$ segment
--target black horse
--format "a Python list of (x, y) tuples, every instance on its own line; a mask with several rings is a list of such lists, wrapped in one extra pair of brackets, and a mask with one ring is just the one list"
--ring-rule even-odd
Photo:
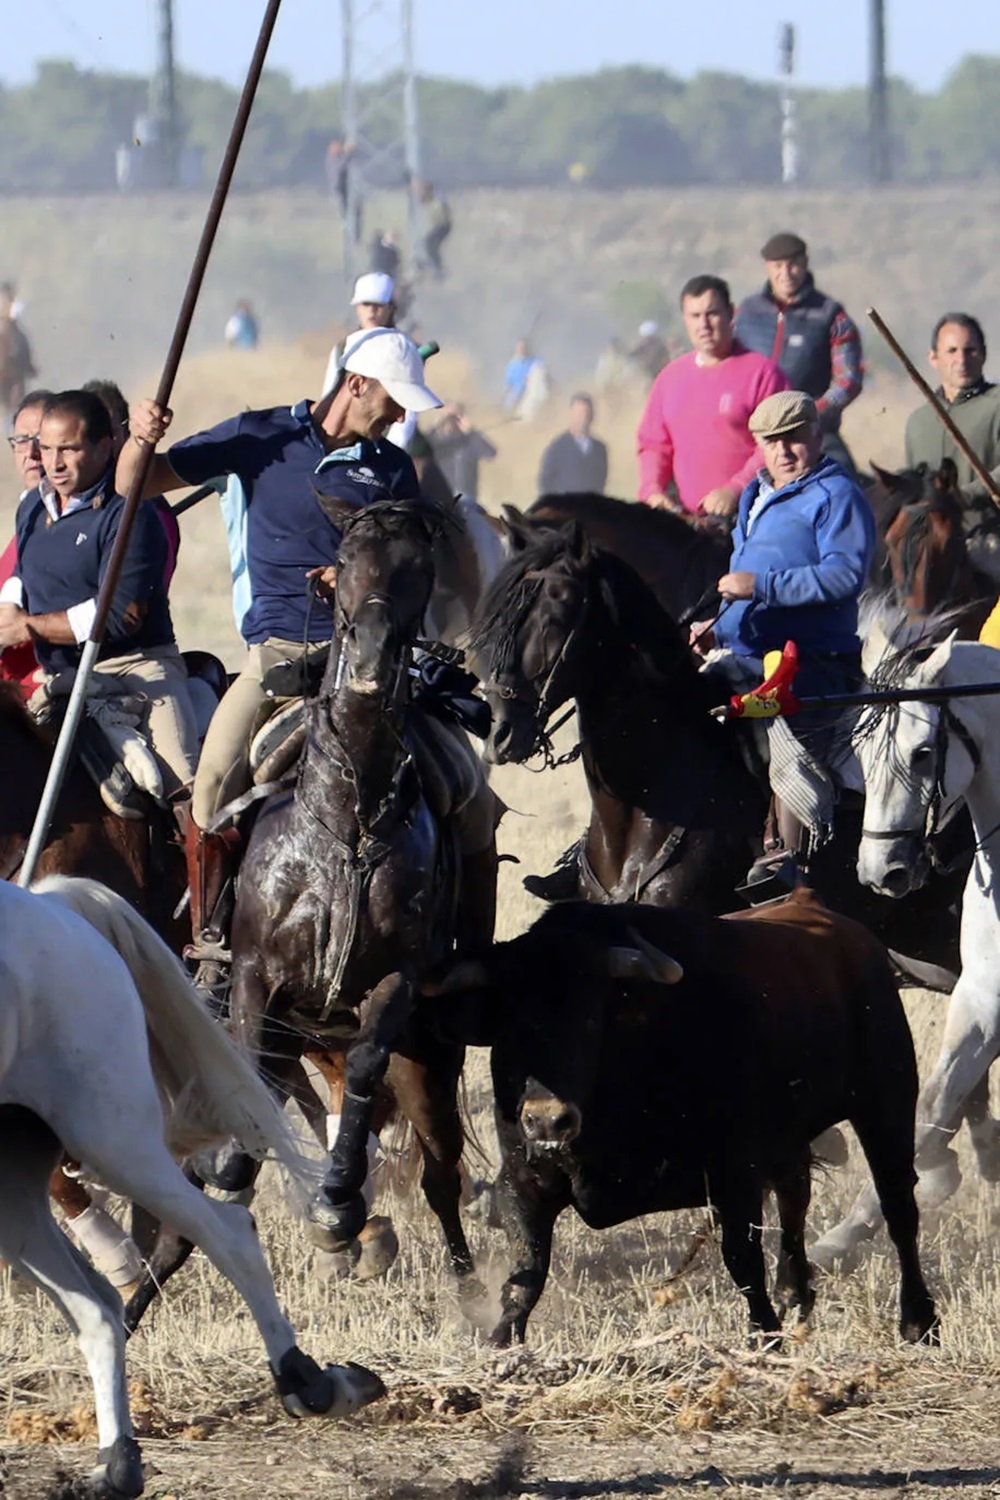
[(526, 519), (532, 526), (560, 527), (573, 520), (580, 524), (594, 543), (619, 557), (634, 569), (662, 606), (675, 620), (693, 619), (701, 611), (709, 618), (718, 606), (715, 584), (728, 569), (732, 546), (727, 526), (705, 518), (694, 521), (672, 512), (596, 494), (569, 494), (540, 497), (522, 517), (513, 507), (503, 507), (508, 538), (517, 546), (516, 534)]
[[(594, 546), (578, 522), (556, 530), (513, 527), (512, 539), (519, 549), (496, 578), (477, 617), (472, 646), (494, 718), (486, 754), (496, 761), (524, 762), (549, 743), (546, 725), (558, 707), (575, 699), (592, 814), (581, 848), (575, 894), (587, 899), (689, 906), (713, 913), (729, 911), (761, 837), (769, 791), (745, 763), (736, 738), (742, 727), (714, 722), (707, 709), (726, 695), (699, 673), (683, 635), (633, 570), (619, 558)], [(854, 867), (861, 826), (859, 809), (843, 813), (836, 838), (812, 858), (810, 880), (834, 909), (864, 921), (895, 952), (957, 974), (957, 920), (951, 909), (959, 901), (966, 871), (958, 868), (913, 906), (883, 898), (858, 886)]]
[(294, 791), (269, 798), (255, 823), (241, 871), (233, 923), (232, 1020), (251, 1052), (264, 1060), (278, 1090), (286, 1090), (293, 1064), (306, 1050), (346, 1054), (343, 1116), (321, 1189), (310, 1207), (314, 1240), (334, 1250), (355, 1238), (364, 1225), (368, 1139), (383, 1078), (416, 1132), (424, 1157), (423, 1188), (442, 1225), (456, 1274), (466, 1277), (473, 1265), (459, 1217), (459, 1163), (464, 1139), (456, 1096), (464, 1052), (425, 1033), (412, 1010), (419, 978), (450, 954), (455, 936), (460, 862), (445, 793), (438, 786), (433, 808), (416, 760), (412, 657), (434, 580), (433, 550), (437, 528), (446, 522), (433, 506), (385, 501), (334, 518), (345, 530), (337, 564), (335, 604), (336, 629), (319, 695), (308, 707), (306, 745)]

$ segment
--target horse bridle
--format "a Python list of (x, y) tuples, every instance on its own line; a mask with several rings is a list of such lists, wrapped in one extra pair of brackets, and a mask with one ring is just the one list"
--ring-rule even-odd
[(957, 807), (957, 803), (948, 816), (942, 817), (945, 800), (948, 744), (950, 736), (954, 735), (968, 755), (973, 765), (975, 776), (982, 763), (982, 753), (971, 732), (946, 702), (940, 707), (935, 733), (934, 750), (935, 760), (932, 789), (927, 804), (923, 825), (918, 828), (910, 827), (893, 830), (862, 828), (862, 838), (888, 842), (905, 838), (917, 839), (932, 865), (937, 865), (933, 841), (947, 824)]
[[(579, 633), (581, 620), (586, 612), (589, 600), (589, 590), (585, 584), (583, 599), (576, 620), (566, 636), (552, 664), (547, 671), (540, 689), (534, 689), (538, 676), (526, 680), (533, 689), (530, 697), (505, 673), (489, 676), (482, 683), (482, 690), (487, 696), (494, 695), (502, 701), (519, 703), (531, 712), (534, 732), (532, 754), (542, 752), (547, 770), (573, 762), (580, 756), (582, 746), (578, 744), (561, 756), (555, 757), (552, 744), (553, 735), (572, 717), (575, 709), (572, 704), (550, 727), (549, 720), (554, 710), (549, 707), (548, 696), (557, 673), (567, 657)], [(550, 569), (537, 575), (540, 590)]]

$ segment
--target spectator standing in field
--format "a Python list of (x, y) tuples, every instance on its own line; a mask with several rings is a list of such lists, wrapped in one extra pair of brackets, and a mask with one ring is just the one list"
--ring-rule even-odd
[(462, 494), (478, 502), (479, 468), (481, 462), (496, 458), (497, 451), (493, 444), (470, 422), (463, 404), (456, 402), (445, 408), (431, 435), (433, 454), (440, 469), (448, 482), (452, 494)]
[(571, 397), (568, 430), (554, 439), (543, 452), (540, 468), (538, 486), (540, 495), (603, 493), (607, 482), (608, 458), (606, 445), (591, 434), (594, 412), (590, 395), (579, 393)]
[(508, 362), (505, 370), (503, 403), (506, 410), (516, 417), (530, 420), (546, 402), (550, 393), (550, 385), (547, 370), (541, 358), (534, 353), (528, 339), (521, 339), (516, 342), (513, 358)]
[[(730, 518), (735, 514), (740, 495), (756, 473), (758, 462), (756, 443), (747, 426), (751, 414), (765, 397), (788, 388), (788, 379), (773, 361), (744, 347), (733, 334), (734, 311), (727, 282), (714, 275), (698, 275), (687, 282), (681, 292), (681, 309), (692, 350), (667, 365), (655, 380), (638, 428), (639, 498), (647, 504), (688, 514)], [(677, 500), (667, 495), (669, 485), (676, 487)]]
[(400, 268), (400, 252), (398, 246), (398, 237), (396, 231), (377, 229), (374, 234), (371, 242), (368, 259), (371, 270), (396, 279)]
[(249, 301), (240, 299), (236, 305), (233, 313), (226, 324), (224, 332), (225, 342), (232, 348), (249, 350), (256, 349), (259, 339), (259, 326)]
[(792, 388), (804, 391), (814, 399), (823, 435), (823, 451), (854, 472), (853, 461), (839, 434), (844, 410), (859, 396), (863, 385), (862, 345), (858, 328), (839, 302), (817, 289), (810, 269), (806, 243), (795, 233), (783, 232), (773, 235), (760, 250), (768, 279), (761, 291), (743, 300), (736, 314), (735, 333), (744, 346), (774, 360), (786, 374)]
[(649, 388), (670, 359), (670, 352), (660, 332), (658, 324), (653, 320), (645, 320), (638, 328), (639, 339), (628, 353), (628, 361)]
[(419, 269), (430, 268), (439, 281), (445, 275), (441, 254), (442, 248), (452, 229), (452, 217), (448, 201), (435, 190), (431, 182), (418, 180), (414, 184), (421, 210), (423, 230), (417, 261)]

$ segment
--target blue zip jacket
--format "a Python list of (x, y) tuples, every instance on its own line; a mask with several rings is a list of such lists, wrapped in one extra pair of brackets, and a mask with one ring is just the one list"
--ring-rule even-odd
[(763, 497), (751, 523), (750, 513), (761, 489), (761, 474), (744, 489), (739, 505), (729, 570), (755, 574), (754, 598), (735, 602), (723, 613), (714, 630), (718, 644), (741, 655), (760, 656), (792, 639), (804, 654), (847, 654), (859, 651), (857, 599), (865, 584), (876, 545), (875, 519), (865, 495), (840, 464), (826, 456), (806, 476)]

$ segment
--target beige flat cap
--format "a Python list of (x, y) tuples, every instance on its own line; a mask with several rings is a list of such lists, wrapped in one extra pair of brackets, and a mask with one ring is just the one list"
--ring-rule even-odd
[(786, 391), (773, 394), (760, 402), (751, 415), (748, 424), (750, 433), (756, 438), (776, 438), (789, 433), (800, 427), (815, 424), (818, 420), (818, 413), (813, 399), (803, 391)]

